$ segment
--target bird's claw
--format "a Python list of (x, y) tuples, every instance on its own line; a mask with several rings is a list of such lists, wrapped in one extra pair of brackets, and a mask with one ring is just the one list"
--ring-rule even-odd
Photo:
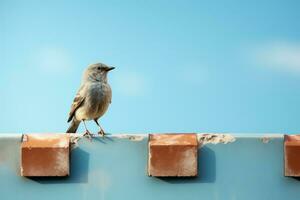
[(100, 131), (98, 133), (99, 136), (104, 137), (105, 135), (105, 133), (103, 129), (100, 129)]
[(72, 150), (78, 147), (78, 142), (81, 138), (78, 136), (71, 136), (70, 138), (71, 150)]
[(77, 144), (80, 139), (80, 137), (76, 136), (71, 136), (70, 139), (70, 143), (73, 144)]
[(92, 141), (92, 135), (88, 130), (82, 135), (87, 138), (91, 141)]

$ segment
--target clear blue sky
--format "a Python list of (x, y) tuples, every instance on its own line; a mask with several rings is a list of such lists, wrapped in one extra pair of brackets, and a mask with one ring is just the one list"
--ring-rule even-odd
[[(300, 132), (300, 1), (285, 0), (229, 1), (168, 1), (164, 0), (142, 1), (123, 0), (117, 1), (31, 1), (0, 0), (0, 124), (0, 132), (64, 132), (68, 126), (66, 122), (71, 103), (80, 83), (82, 72), (89, 63), (102, 62), (117, 67), (108, 77), (113, 90), (113, 99), (110, 109), (100, 121), (107, 132), (116, 133), (173, 132), (259, 132), (263, 133), (276, 132), (291, 133)], [(87, 123), (92, 131), (97, 131), (97, 127), (92, 123)]]

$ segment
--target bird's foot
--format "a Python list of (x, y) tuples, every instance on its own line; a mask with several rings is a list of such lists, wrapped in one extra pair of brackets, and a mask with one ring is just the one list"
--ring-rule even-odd
[(87, 138), (91, 141), (92, 141), (92, 136), (93, 136), (87, 129), (86, 132), (82, 135)]
[(103, 129), (100, 129), (100, 131), (98, 133), (99, 136), (104, 137), (105, 135), (105, 133)]
[(72, 150), (78, 147), (78, 142), (81, 138), (78, 136), (74, 136), (71, 134), (70, 133), (70, 138), (71, 150)]
[(77, 146), (77, 144), (80, 139), (80, 138), (81, 137), (77, 136), (70, 135), (70, 143), (72, 144), (76, 144)]

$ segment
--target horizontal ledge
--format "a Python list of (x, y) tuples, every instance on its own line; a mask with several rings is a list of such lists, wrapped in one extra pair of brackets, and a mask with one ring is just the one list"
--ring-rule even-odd
[[(274, 138), (283, 138), (285, 134), (277, 133), (270, 133), (266, 134), (258, 133), (250, 133), (252, 134), (247, 133), (243, 134), (244, 133), (199, 133), (195, 132), (198, 136), (213, 135), (217, 135), (215, 136), (222, 135), (228, 135), (238, 139), (239, 138), (255, 138), (259, 139), (270, 138), (270, 139)], [(157, 133), (137, 134), (112, 134), (108, 133), (110, 134), (105, 135), (105, 137), (111, 138), (130, 139), (130, 137), (134, 138), (135, 137), (144, 138), (148, 138), (149, 134), (166, 134), (164, 133)], [(22, 135), (22, 133), (0, 133), (0, 137), (1, 139), (6, 138), (20, 138)], [(77, 137), (82, 137), (84, 133), (78, 133), (74, 134), (70, 134)], [(50, 134), (52, 133), (46, 132), (48, 133), (23, 133), (26, 134)], [(92, 136), (97, 139), (97, 137), (102, 138), (102, 136), (95, 134)], [(56, 132), (52, 134), (65, 134), (66, 133), (62, 133)], [(184, 133), (178, 133), (181, 134), (186, 134)]]

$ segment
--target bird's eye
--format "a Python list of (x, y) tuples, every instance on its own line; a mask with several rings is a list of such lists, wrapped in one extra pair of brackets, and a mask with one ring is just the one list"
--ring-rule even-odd
[(102, 67), (97, 67), (98, 70), (102, 69), (100, 68)]

